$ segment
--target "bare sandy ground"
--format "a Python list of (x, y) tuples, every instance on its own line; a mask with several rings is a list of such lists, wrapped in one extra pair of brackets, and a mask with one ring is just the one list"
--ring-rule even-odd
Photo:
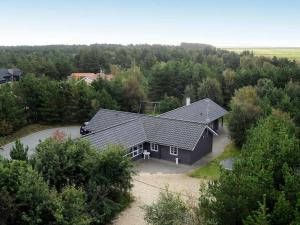
[(112, 223), (115, 225), (144, 225), (148, 224), (143, 220), (144, 212), (140, 207), (146, 204), (150, 204), (158, 198), (160, 190), (165, 188), (167, 184), (170, 191), (178, 192), (188, 197), (192, 200), (197, 200), (199, 194), (199, 190), (201, 182), (205, 182), (204, 180), (189, 177), (184, 174), (158, 174), (144, 173), (140, 173), (134, 177), (134, 186), (132, 190), (132, 193), (135, 199), (135, 201)]

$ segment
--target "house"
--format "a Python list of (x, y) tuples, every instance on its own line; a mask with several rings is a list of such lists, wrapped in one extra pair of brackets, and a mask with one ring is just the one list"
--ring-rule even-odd
[(96, 148), (101, 149), (113, 144), (118, 144), (123, 146), (128, 149), (127, 155), (134, 159), (140, 158), (145, 150), (150, 152), (151, 157), (167, 160), (184, 164), (192, 164), (197, 161), (202, 157), (212, 151), (213, 135), (218, 135), (219, 120), (228, 112), (210, 99), (207, 98), (187, 105), (157, 116), (153, 116), (105, 109), (100, 109), (93, 118), (89, 121), (87, 126), (85, 127), (90, 133), (81, 137), (89, 141)]
[(16, 81), (17, 81), (21, 78), (22, 74), (22, 72), (21, 70), (17, 68), (13, 68), (9, 69), (1, 68), (0, 71), (0, 84)]
[(109, 80), (109, 81), (113, 79), (113, 75), (111, 74), (106, 74), (102, 72), (98, 73), (73, 73), (68, 77), (69, 79), (82, 80), (86, 82), (87, 84), (91, 84), (94, 80), (98, 79), (99, 77), (103, 79)]

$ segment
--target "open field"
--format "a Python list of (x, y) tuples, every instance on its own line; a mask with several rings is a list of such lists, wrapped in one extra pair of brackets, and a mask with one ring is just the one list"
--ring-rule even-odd
[(279, 57), (285, 57), (290, 59), (295, 60), (300, 63), (300, 47), (290, 48), (248, 48), (244, 47), (246, 48), (222, 48), (229, 51), (233, 51), (239, 53), (246, 50), (253, 51), (255, 55), (259, 56), (263, 56), (270, 57), (270, 58), (274, 56)]

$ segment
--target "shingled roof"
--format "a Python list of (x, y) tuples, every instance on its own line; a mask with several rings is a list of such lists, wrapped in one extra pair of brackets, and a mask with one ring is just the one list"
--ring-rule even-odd
[(207, 124), (223, 116), (228, 113), (226, 110), (210, 99), (206, 98), (199, 101), (197, 101), (189, 105), (178, 108), (160, 115), (159, 117), (170, 118), (174, 119), (190, 121)]
[(7, 69), (3, 68), (0, 68), (0, 83), (2, 83), (9, 82), (13, 80), (17, 80), (20, 79), (21, 75), (22, 75), (22, 71), (20, 69), (16, 68)]
[(193, 150), (204, 130), (208, 128), (211, 132), (216, 133), (207, 125), (211, 122), (225, 115), (228, 112), (210, 99), (204, 99), (186, 106), (184, 106), (158, 116), (152, 116), (134, 113), (103, 109), (99, 110), (86, 127), (91, 133), (82, 137), (84, 139), (89, 140), (93, 146), (100, 149), (112, 144), (120, 144), (127, 148), (145, 142), (154, 142), (162, 145), (173, 146), (188, 150)]
[(97, 148), (104, 148), (111, 144), (120, 144), (127, 148), (145, 142), (154, 142), (162, 145), (173, 146), (188, 150), (193, 150), (201, 135), (207, 126), (203, 124), (187, 121), (156, 117), (154, 116), (141, 115), (137, 118), (96, 132), (94, 132), (84, 136), (83, 139), (89, 140), (91, 144)]
[(102, 130), (95, 132), (93, 132), (82, 137), (83, 139), (88, 140), (89, 140), (92, 145), (97, 148), (100, 149), (104, 148), (112, 144), (118, 144), (128, 148), (138, 144), (143, 143), (146, 139), (146, 137), (143, 125), (139, 120), (140, 119), (134, 119), (136, 120), (127, 121), (122, 123)]
[(131, 120), (137, 118), (141, 116), (141, 114), (125, 112), (113, 110), (104, 109), (100, 109), (92, 119), (91, 119), (86, 127), (87, 130), (92, 131), (98, 131), (103, 130), (108, 128)]

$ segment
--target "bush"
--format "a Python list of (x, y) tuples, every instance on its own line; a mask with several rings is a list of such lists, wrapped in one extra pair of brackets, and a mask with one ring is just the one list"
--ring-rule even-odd
[(179, 194), (174, 193), (170, 192), (167, 187), (166, 191), (161, 191), (159, 195), (159, 199), (154, 203), (150, 205), (147, 205), (143, 207), (145, 213), (144, 218), (146, 222), (152, 225), (194, 225), (201, 224), (201, 220), (196, 212), (195, 208), (185, 202)]
[(51, 186), (55, 187), (60, 192), (65, 186), (69, 185), (82, 186), (86, 184), (90, 178), (91, 173), (90, 172), (94, 163), (94, 160), (96, 153), (95, 151), (91, 149), (90, 145), (86, 142), (79, 140), (74, 141), (70, 139), (63, 141), (58, 141), (52, 138), (46, 140), (37, 146), (35, 155), (33, 160), (35, 169), (41, 173), (47, 183)]
[(0, 202), (1, 207), (0, 208), (0, 224), (12, 225), (15, 224), (30, 224), (34, 225), (39, 224), (55, 224), (60, 221), (62, 216), (61, 211), (61, 203), (56, 191), (51, 191), (43, 180), (43, 178), (27, 164), (25, 162), (17, 161), (10, 162), (2, 162), (0, 165), (0, 191), (1, 195)]
[(61, 194), (62, 201), (63, 207), (62, 213), (63, 215), (63, 224), (66, 225), (87, 225), (91, 223), (92, 219), (90, 215), (88, 214), (86, 206), (86, 194), (82, 188), (77, 188), (73, 186), (69, 186), (64, 188)]
[[(63, 199), (67, 199), (72, 200), (70, 196), (77, 193), (77, 202), (71, 202), (72, 205), (67, 210), (67, 215), (72, 214), (76, 215), (76, 210), (83, 211), (83, 207), (87, 209), (88, 216), (80, 214), (81, 216), (75, 220), (83, 223), (90, 220), (92, 224), (105, 224), (111, 221), (114, 216), (128, 205), (131, 200), (129, 192), (132, 186), (132, 163), (130, 159), (124, 156), (125, 151), (122, 147), (116, 146), (111, 146), (106, 149), (98, 150), (93, 149), (88, 142), (81, 139), (77, 140), (60, 140), (48, 139), (36, 147), (36, 154), (33, 159), (34, 167), (41, 173), (45, 180), (50, 186), (55, 187), (58, 192), (62, 192)], [(69, 185), (80, 190), (67, 189)], [(69, 218), (69, 221), (74, 221)]]

